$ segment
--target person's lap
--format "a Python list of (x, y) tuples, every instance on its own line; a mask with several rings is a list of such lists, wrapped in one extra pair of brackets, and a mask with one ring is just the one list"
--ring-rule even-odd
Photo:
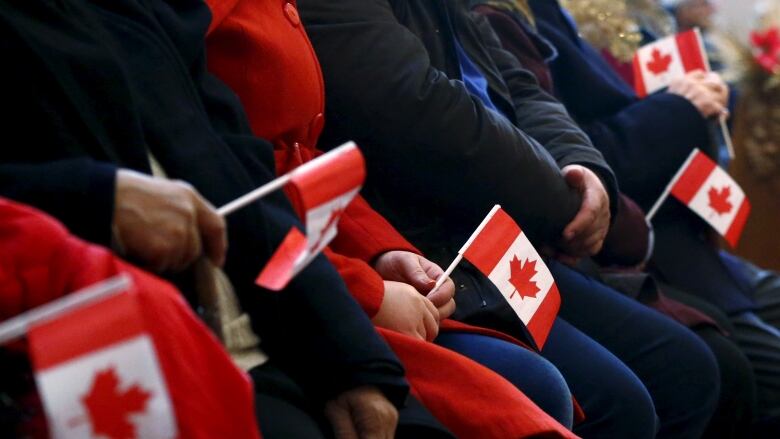
[[(651, 395), (660, 420), (659, 437), (699, 437), (704, 430), (717, 404), (719, 393), (719, 374), (714, 357), (705, 344), (686, 328), (670, 319), (553, 260), (549, 265), (562, 296), (560, 316), (573, 326), (603, 346), (629, 367), (641, 380)], [(585, 363), (578, 352), (564, 347), (558, 349), (563, 357), (574, 356), (580, 364)], [(568, 379), (567, 370), (560, 362), (550, 359)], [(576, 384), (568, 382), (575, 395), (579, 395)], [(557, 345), (548, 343), (546, 351)]]
[(571, 428), (573, 421), (573, 410), (571, 394), (565, 380), (555, 366), (538, 354), (515, 344), (495, 338), (478, 334), (459, 332), (442, 332), (435, 341), (437, 344), (472, 359), (497, 373), (509, 381), (544, 411), (567, 428)]

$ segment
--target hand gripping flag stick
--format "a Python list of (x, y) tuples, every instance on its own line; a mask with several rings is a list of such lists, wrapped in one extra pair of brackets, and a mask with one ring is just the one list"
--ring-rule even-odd
[(434, 286), (428, 294), (429, 296), (438, 290), (449, 277), (457, 266), (461, 261), (466, 250), (473, 242), (494, 215), (496, 211), (500, 210), (500, 205), (495, 205), (482, 222), (459, 251), (457, 256), (444, 272), (437, 280)]
[(333, 157), (336, 157), (349, 150), (355, 148), (354, 142), (347, 142), (347, 143), (324, 154), (296, 168), (290, 172), (273, 180), (258, 188), (228, 203), (217, 209), (217, 213), (221, 216), (226, 216), (246, 206), (283, 187), (292, 181), (295, 176), (301, 174), (311, 171), (329, 160)]
[(121, 274), (82, 289), (18, 315), (0, 324), (0, 345), (24, 336), (30, 328), (38, 324), (55, 319), (62, 315), (125, 291), (133, 284), (128, 274)]
[[(726, 114), (718, 116), (718, 121), (723, 138), (726, 145), (729, 159), (734, 160), (735, 156), (735, 151), (730, 132), (726, 123)], [(702, 51), (702, 57), (706, 67), (706, 71), (708, 72), (712, 71), (710, 62), (706, 52), (701, 31), (697, 26), (694, 30), (699, 43), (700, 50)]]

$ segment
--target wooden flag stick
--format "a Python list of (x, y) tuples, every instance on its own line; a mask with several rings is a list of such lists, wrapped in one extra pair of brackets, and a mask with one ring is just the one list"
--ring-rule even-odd
[(669, 195), (671, 191), (671, 189), (694, 158), (699, 150), (695, 147), (677, 172), (668, 184), (659, 198), (647, 214), (646, 219), (647, 223), (651, 221), (663, 203)]
[(456, 267), (463, 258), (463, 255), (468, 248), (494, 215), (500, 208), (500, 205), (495, 205), (459, 251), (458, 255), (445, 271), (437, 280), (435, 285), (427, 295), (431, 295), (441, 287), (446, 280), (452, 273)]
[(729, 157), (732, 161), (735, 157), (735, 151), (733, 143), (730, 132), (726, 123), (725, 117), (720, 117), (719, 122), (721, 130), (722, 135), (726, 144)]
[(441, 276), (437, 280), (434, 286), (426, 296), (429, 296), (438, 290), (446, 281), (452, 273), (456, 267), (463, 258), (463, 254), (458, 254), (457, 256)]
[(232, 201), (217, 209), (217, 213), (222, 216), (226, 216), (244, 207), (276, 190), (277, 190), (288, 184), (292, 177), (292, 173), (288, 173), (271, 181), (260, 187)]
[(0, 345), (24, 336), (32, 326), (54, 319), (62, 315), (127, 290), (133, 284), (128, 274), (121, 274), (89, 286), (45, 304), (25, 312), (5, 321), (0, 324)]

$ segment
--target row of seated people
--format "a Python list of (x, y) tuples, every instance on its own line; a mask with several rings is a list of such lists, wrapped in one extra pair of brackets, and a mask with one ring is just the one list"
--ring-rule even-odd
[[(692, 148), (712, 146), (707, 120), (722, 114), (729, 92), (719, 76), (697, 72), (675, 82), (668, 90), (640, 101), (600, 55), (583, 41), (557, 0), (430, 1), (390, 0), (182, 0), (29, 0), (0, 4), (0, 48), (12, 62), (2, 71), (8, 112), (1, 122), (7, 145), (0, 154), (0, 195), (49, 214), (82, 240), (112, 249), (118, 256), (170, 280), (186, 297), (202, 297), (204, 289), (229, 304), (210, 322), (235, 360), (252, 377), (258, 425), (264, 437), (416, 437), (511, 438), (520, 437), (689, 438), (771, 434), (780, 410), (780, 324), (773, 309), (776, 276), (718, 249), (704, 224), (680, 206), (668, 202), (650, 226), (643, 216)], [(368, 177), (363, 193), (345, 211), (333, 243), (279, 294), (255, 286), (255, 277), (302, 212), (295, 198), (277, 192), (224, 219), (212, 207), (225, 204), (350, 138), (358, 142), (366, 158)], [(561, 311), (542, 350), (529, 349), (522, 324), (495, 286), (474, 267), (463, 262), (439, 291), (427, 296), (436, 279), (491, 206), (501, 204), (545, 255), (562, 297)], [(0, 206), (0, 221), (25, 208), (10, 203)]]

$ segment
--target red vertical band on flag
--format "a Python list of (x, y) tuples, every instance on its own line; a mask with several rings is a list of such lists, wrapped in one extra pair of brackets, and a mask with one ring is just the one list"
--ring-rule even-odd
[(647, 96), (646, 85), (645, 87), (644, 76), (641, 65), (640, 57), (637, 52), (633, 59), (633, 65), (635, 89), (636, 93), (639, 98), (643, 98)]
[(536, 312), (526, 326), (540, 350), (543, 348), (552, 326), (553, 322), (557, 315), (560, 307), (561, 301), (559, 292), (555, 283), (553, 283), (549, 291), (540, 305)]
[(285, 287), (295, 273), (296, 263), (300, 256), (306, 251), (308, 244), (306, 237), (294, 226), (288, 233), (259, 275), (255, 282), (259, 286), (274, 291), (278, 291)]
[(29, 333), (31, 356), (37, 370), (41, 370), (82, 355), (137, 336), (144, 332), (144, 322), (137, 302), (136, 293), (129, 291), (106, 299), (84, 308), (79, 309), (59, 318), (32, 328)]
[(685, 72), (697, 70), (707, 71), (708, 69), (705, 59), (706, 55), (702, 46), (699, 38), (695, 30), (692, 30), (680, 33), (675, 36), (681, 60), (683, 64)]
[(694, 158), (684, 171), (680, 177), (674, 184), (671, 190), (672, 195), (684, 203), (689, 204), (716, 166), (716, 164), (701, 151), (697, 151)]
[(474, 240), (464, 253), (464, 257), (486, 275), (489, 275), (521, 232), (520, 228), (509, 215), (504, 212), (503, 209), (498, 209), (493, 216)]
[(354, 143), (349, 143), (302, 165), (292, 171), (292, 181), (305, 210), (318, 206), (336, 197), (361, 186), (365, 179), (365, 164), (362, 154)]
[(733, 248), (736, 247), (750, 212), (751, 206), (747, 198), (745, 198), (739, 208), (735, 216), (724, 237), (725, 239)]

